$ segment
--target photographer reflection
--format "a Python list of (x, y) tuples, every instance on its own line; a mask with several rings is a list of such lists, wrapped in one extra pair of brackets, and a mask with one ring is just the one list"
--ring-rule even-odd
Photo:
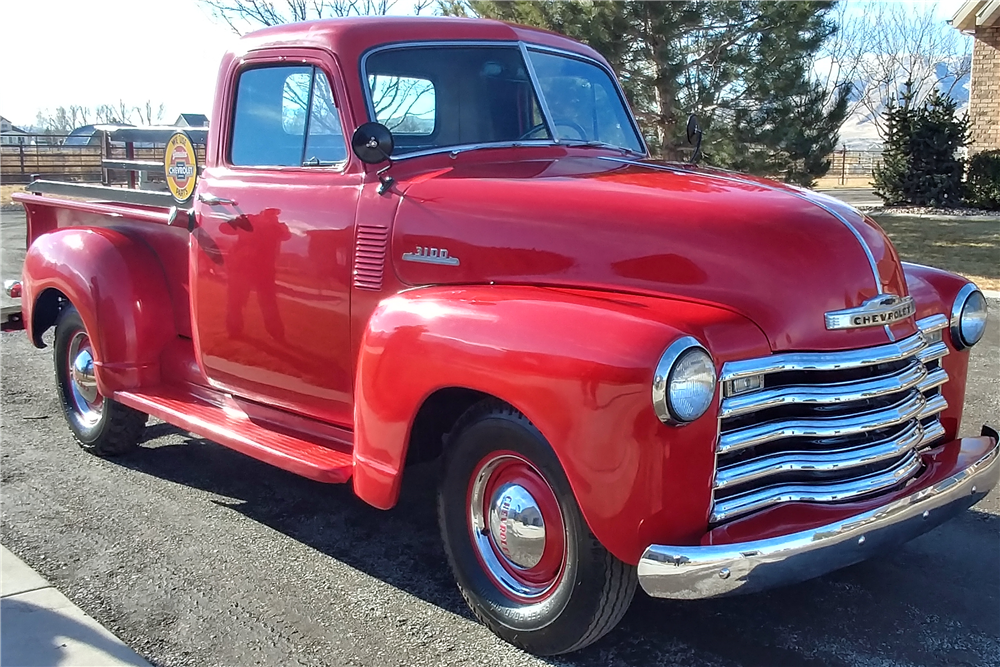
[(244, 312), (251, 291), (255, 292), (266, 332), (275, 340), (284, 343), (285, 334), (277, 303), (276, 282), (276, 264), (281, 244), (292, 237), (287, 226), (279, 221), (280, 208), (266, 208), (256, 214), (243, 214), (229, 220), (220, 230), (224, 234), (237, 237), (228, 255), (228, 278), (226, 327), (230, 337), (240, 337), (244, 330)]

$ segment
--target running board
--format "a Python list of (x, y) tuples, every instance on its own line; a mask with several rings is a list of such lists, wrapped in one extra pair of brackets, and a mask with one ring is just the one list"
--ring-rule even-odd
[(116, 401), (227, 447), (280, 468), (316, 481), (328, 483), (345, 483), (351, 478), (353, 466), (353, 436), (351, 432), (202, 387), (162, 385), (138, 392), (116, 392), (113, 397)]

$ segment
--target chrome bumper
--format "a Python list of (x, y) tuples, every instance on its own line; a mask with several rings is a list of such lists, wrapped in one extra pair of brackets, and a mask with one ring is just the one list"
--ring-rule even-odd
[(976, 503), (996, 485), (1000, 476), (1000, 453), (996, 431), (984, 427), (982, 435), (994, 438), (993, 447), (973, 464), (928, 487), (878, 508), (822, 527), (764, 540), (722, 545), (698, 546), (671, 546), (653, 545), (647, 548), (638, 565), (639, 583), (650, 596), (679, 599), (697, 599), (756, 592), (806, 580), (866, 559), (885, 548), (900, 544), (921, 535)]

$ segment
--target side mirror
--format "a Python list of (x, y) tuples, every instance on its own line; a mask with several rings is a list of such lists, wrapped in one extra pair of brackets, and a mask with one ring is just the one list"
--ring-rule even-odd
[(368, 122), (358, 127), (353, 134), (351, 143), (354, 154), (363, 162), (367, 164), (379, 164), (390, 160), (394, 145), (392, 134), (388, 128), (378, 122)]
[(698, 117), (693, 113), (688, 116), (686, 129), (687, 139), (688, 143), (693, 144), (695, 143), (695, 139), (700, 137), (702, 133)]

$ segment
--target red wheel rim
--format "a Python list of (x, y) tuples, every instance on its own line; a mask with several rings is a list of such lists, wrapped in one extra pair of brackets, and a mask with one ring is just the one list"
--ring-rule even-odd
[(546, 598), (554, 591), (565, 570), (566, 552), (565, 524), (558, 499), (544, 476), (524, 457), (512, 451), (499, 451), (484, 457), (474, 468), (468, 491), (467, 504), (470, 533), (476, 555), (489, 579), (505, 596), (519, 602), (537, 602)]

